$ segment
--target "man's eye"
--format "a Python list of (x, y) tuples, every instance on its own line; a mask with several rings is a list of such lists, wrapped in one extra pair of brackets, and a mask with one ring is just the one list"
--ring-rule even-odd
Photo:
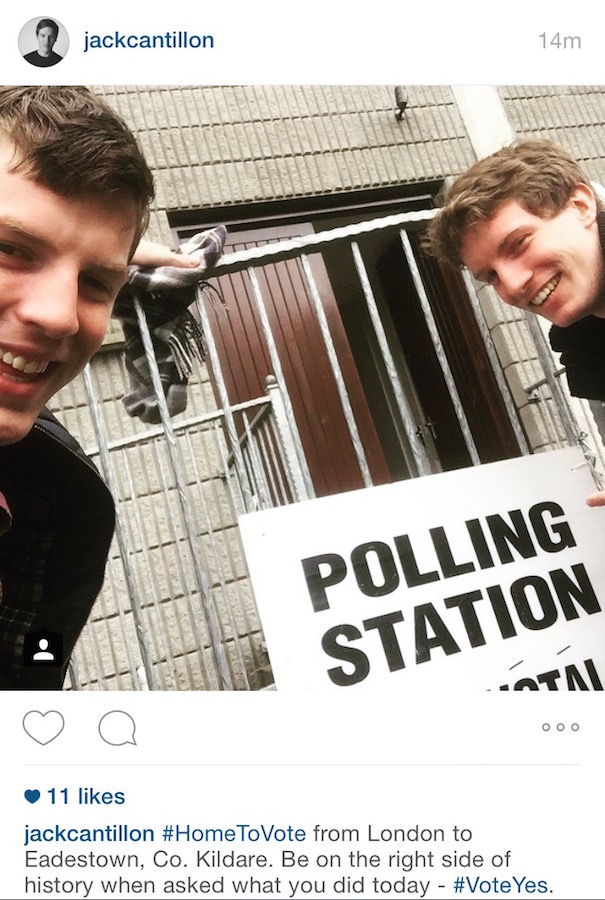
[(89, 289), (97, 293), (109, 296), (115, 293), (114, 286), (103, 280), (91, 275), (87, 275), (82, 277), (82, 283)]
[(0, 254), (15, 259), (25, 259), (29, 258), (27, 252), (18, 246), (10, 243), (0, 242)]

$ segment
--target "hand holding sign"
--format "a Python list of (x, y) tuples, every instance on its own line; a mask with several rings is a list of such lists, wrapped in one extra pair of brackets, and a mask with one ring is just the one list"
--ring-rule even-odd
[(592, 494), (587, 497), (586, 502), (589, 507), (605, 506), (605, 491), (600, 491)]

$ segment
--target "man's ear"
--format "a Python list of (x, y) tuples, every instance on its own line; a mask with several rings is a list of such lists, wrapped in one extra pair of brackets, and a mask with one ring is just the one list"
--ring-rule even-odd
[(579, 183), (572, 192), (569, 199), (569, 205), (576, 209), (585, 227), (589, 227), (593, 225), (596, 220), (599, 207), (594, 191), (590, 185), (583, 183)]

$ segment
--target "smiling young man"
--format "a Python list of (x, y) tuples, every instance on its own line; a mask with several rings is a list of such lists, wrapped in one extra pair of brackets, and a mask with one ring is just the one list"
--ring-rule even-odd
[[(0, 688), (61, 688), (68, 659), (102, 583), (107, 554), (113, 531), (114, 505), (102, 481), (73, 439), (43, 408), (49, 399), (80, 372), (103, 340), (116, 295), (127, 278), (127, 266), (145, 228), (153, 189), (151, 174), (130, 130), (99, 98), (83, 88), (0, 88)], [(61, 636), (62, 656), (54, 667), (29, 665), (25, 656), (28, 637), (42, 630)]]
[[(550, 339), (553, 349), (560, 353), (572, 395), (605, 401), (605, 214), (587, 175), (568, 153), (548, 141), (537, 140), (515, 143), (477, 162), (454, 182), (428, 231), (428, 246), (433, 255), (445, 266), (466, 267), (478, 281), (490, 284), (505, 303), (540, 316), (551, 322)], [(588, 498), (591, 505), (605, 505), (605, 492)]]

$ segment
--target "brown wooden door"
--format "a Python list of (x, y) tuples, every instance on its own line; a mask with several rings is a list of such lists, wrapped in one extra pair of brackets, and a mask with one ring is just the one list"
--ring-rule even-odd
[[(362, 487), (363, 483), (308, 287), (298, 259), (277, 262), (256, 270), (304, 450), (316, 493), (320, 496)], [(223, 301), (210, 304), (211, 327), (216, 340), (229, 398), (233, 404), (261, 396), (265, 393), (265, 378), (273, 372), (248, 274), (242, 272), (219, 277), (217, 284)], [(390, 482), (391, 478), (332, 289), (320, 255), (314, 253), (310, 258), (314, 278), (321, 297), (374, 484)], [(259, 229), (230, 233), (229, 250), (239, 250), (311, 233), (313, 228), (305, 223), (270, 229)]]

